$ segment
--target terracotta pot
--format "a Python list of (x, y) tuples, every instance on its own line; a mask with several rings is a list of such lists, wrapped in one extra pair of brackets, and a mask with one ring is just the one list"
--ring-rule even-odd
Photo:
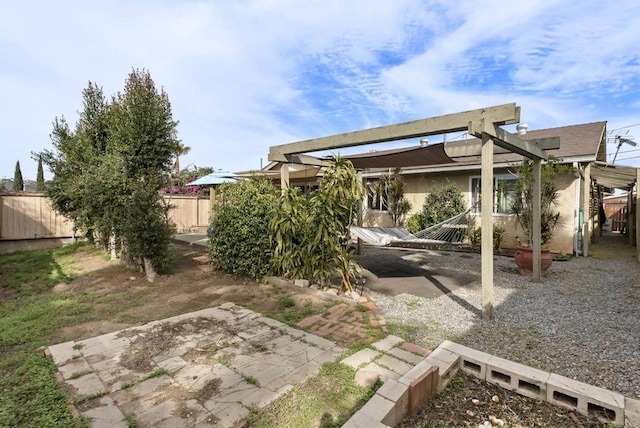
[[(522, 275), (532, 276), (533, 272), (533, 251), (531, 247), (518, 247), (514, 257), (516, 263)], [(547, 271), (551, 265), (553, 260), (550, 250), (546, 249), (541, 249), (541, 276), (545, 276)]]

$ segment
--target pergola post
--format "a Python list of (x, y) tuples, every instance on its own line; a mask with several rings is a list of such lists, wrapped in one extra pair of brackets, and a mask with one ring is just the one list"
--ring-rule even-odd
[(640, 167), (636, 171), (636, 180), (635, 187), (636, 191), (635, 200), (635, 217), (636, 231), (635, 229), (636, 235), (636, 243), (637, 261), (640, 261), (640, 190)]
[(541, 159), (534, 158), (532, 161), (533, 171), (533, 205), (532, 234), (531, 239), (533, 254), (533, 274), (532, 278), (533, 282), (537, 283), (541, 282), (541, 208)]
[(481, 171), (481, 193), (482, 197), (481, 208), (481, 270), (482, 292), (482, 318), (486, 320), (492, 320), (494, 317), (493, 294), (493, 280), (494, 278), (493, 265), (493, 156), (494, 142), (487, 133), (483, 133), (482, 138)]
[(214, 186), (212, 185), (209, 189), (210, 212), (210, 216), (211, 218), (209, 219), (211, 222), (215, 208), (216, 202), (216, 191)]
[(281, 176), (281, 191), (283, 195), (285, 194), (288, 189), (290, 184), (289, 177), (289, 164), (284, 162), (281, 166), (280, 172)]
[[(358, 228), (363, 226), (363, 216), (364, 206), (362, 199), (357, 203), (357, 219), (356, 219)], [(362, 172), (358, 170), (357, 175), (357, 180), (363, 187), (363, 189), (366, 189)], [(356, 254), (361, 254), (362, 240), (358, 236), (357, 241)]]
[(632, 215), (632, 207), (633, 209), (632, 202), (633, 199), (632, 194), (633, 188), (631, 185), (627, 190), (627, 223), (626, 228), (628, 236), (629, 245), (633, 245), (633, 240), (635, 232), (634, 227), (635, 223), (632, 220), (631, 213)]
[(591, 170), (591, 164), (586, 164), (584, 171), (584, 181), (582, 201), (583, 218), (582, 239), (582, 253), (584, 257), (588, 257), (588, 249), (590, 241), (590, 230), (589, 226), (590, 220), (590, 206)]

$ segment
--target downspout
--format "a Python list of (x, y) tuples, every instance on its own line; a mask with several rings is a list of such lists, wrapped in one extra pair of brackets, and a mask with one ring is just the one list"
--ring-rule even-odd
[(583, 177), (578, 162), (573, 162), (574, 173), (577, 179), (575, 182), (575, 188), (574, 223), (574, 230), (573, 239), (574, 253), (577, 257), (582, 254), (582, 252), (579, 247), (580, 218), (580, 192), (582, 177)]

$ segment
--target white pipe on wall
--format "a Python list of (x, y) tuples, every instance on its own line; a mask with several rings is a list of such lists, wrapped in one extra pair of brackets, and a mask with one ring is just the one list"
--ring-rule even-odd
[(575, 182), (575, 188), (574, 223), (574, 231), (573, 235), (574, 247), (574, 253), (576, 256), (581, 255), (581, 251), (578, 247), (579, 239), (578, 240), (579, 224), (580, 202), (581, 175), (578, 162), (573, 162), (573, 166), (577, 179)]

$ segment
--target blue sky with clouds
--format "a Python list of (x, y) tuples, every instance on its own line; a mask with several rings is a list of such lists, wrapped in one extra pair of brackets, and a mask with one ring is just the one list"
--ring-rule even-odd
[[(63, 115), (73, 124), (82, 105), (81, 92), (89, 81), (97, 82), (108, 95), (121, 90), (132, 67), (148, 69), (156, 83), (168, 92), (182, 142), (193, 149), (180, 163), (234, 171), (256, 169), (266, 163), (269, 146), (515, 101), (522, 109), (522, 120), (534, 129), (605, 120), (614, 134), (640, 139), (640, 3), (636, 1), (562, 0), (513, 1), (327, 0), (160, 1), (146, 0), (23, 2), (0, 0), (0, 138), (3, 155), (0, 159), (0, 177), (12, 178), (16, 160), (20, 161), (24, 177), (35, 179), (36, 165), (29, 153), (51, 147), (49, 135), (54, 117)], [(640, 166), (640, 147), (622, 146), (616, 163)], [(610, 143), (609, 152), (613, 155), (617, 146)]]

